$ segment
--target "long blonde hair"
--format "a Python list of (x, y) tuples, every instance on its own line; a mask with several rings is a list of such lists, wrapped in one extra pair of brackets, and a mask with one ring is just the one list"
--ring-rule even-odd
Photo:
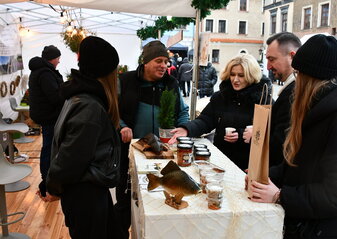
[(120, 121), (119, 114), (118, 105), (117, 78), (117, 70), (116, 68), (113, 72), (108, 75), (107, 76), (98, 78), (98, 80), (103, 86), (108, 102), (108, 113), (110, 116), (112, 121), (115, 128), (119, 128), (119, 119)]
[(295, 157), (299, 150), (302, 144), (302, 124), (305, 117), (317, 92), (330, 81), (323, 81), (304, 74), (300, 72), (297, 77), (295, 89), (294, 94), (294, 101), (291, 108), (291, 116), (290, 127), (287, 135), (285, 141), (283, 148), (283, 153), (287, 163), (291, 166), (295, 166), (294, 161)]

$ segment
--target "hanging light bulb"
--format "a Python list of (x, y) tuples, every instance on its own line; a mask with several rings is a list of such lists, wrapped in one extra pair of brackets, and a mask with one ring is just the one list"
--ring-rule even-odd
[(83, 30), (81, 30), (80, 33), (84, 39), (86, 36), (86, 32)]
[(67, 22), (67, 18), (68, 17), (64, 16), (64, 12), (61, 12), (60, 15), (60, 22), (61, 24), (65, 24)]
[(66, 32), (69, 33), (73, 32), (74, 29), (72, 25), (71, 24), (70, 22), (66, 29)]
[(77, 31), (76, 26), (75, 26), (72, 32), (71, 37), (72, 37), (77, 34)]

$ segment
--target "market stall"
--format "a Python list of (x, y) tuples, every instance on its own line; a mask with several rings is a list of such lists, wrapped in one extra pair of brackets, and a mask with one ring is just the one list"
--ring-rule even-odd
[[(149, 239), (168, 238), (182, 239), (189, 238), (208, 238), (212, 239), (219, 238), (243, 239), (248, 238), (264, 239), (269, 238), (271, 239), (282, 238), (284, 211), (280, 205), (273, 204), (255, 203), (249, 200), (247, 192), (244, 189), (244, 182), (245, 174), (231, 161), (206, 139), (199, 139), (195, 142), (206, 144), (211, 152), (210, 162), (215, 165), (225, 170), (223, 182), (224, 187), (222, 208), (219, 210), (212, 210), (207, 207), (206, 195), (203, 193), (183, 198), (188, 202), (189, 206), (181, 210), (177, 210), (165, 204), (165, 198), (162, 191), (149, 192), (147, 189), (147, 179), (145, 173), (152, 169), (155, 163), (159, 163), (161, 168), (165, 166), (169, 160), (161, 159), (146, 159), (143, 153), (130, 146), (130, 170), (132, 182), (132, 238), (145, 238)], [(195, 165), (181, 168), (197, 181), (199, 181), (199, 176)]]

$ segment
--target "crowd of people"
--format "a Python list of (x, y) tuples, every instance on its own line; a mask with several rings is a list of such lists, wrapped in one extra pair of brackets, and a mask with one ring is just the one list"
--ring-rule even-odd
[[(337, 104), (335, 98), (337, 94), (337, 40), (333, 37), (318, 34), (312, 37), (302, 46), (297, 36), (286, 31), (272, 36), (267, 40), (266, 57), (268, 61), (267, 69), (282, 85), (277, 100), (272, 101), (272, 81), (262, 74), (259, 64), (253, 56), (245, 53), (233, 56), (221, 73), (219, 91), (213, 92), (217, 79), (217, 72), (211, 64), (199, 68), (198, 94), (200, 98), (207, 96), (211, 100), (195, 120), (189, 121), (188, 107), (182, 98), (190, 95), (193, 66), (187, 59), (171, 59), (165, 46), (159, 41), (151, 41), (143, 47), (142, 62), (136, 70), (126, 72), (117, 77), (119, 58), (117, 51), (111, 44), (101, 38), (92, 36), (86, 38), (80, 43), (79, 58), (79, 70), (71, 69), (71, 80), (64, 82), (56, 68), (62, 53), (54, 46), (45, 46), (41, 56), (30, 59), (30, 117), (42, 126), (43, 143), (40, 157), (41, 182), (37, 193), (45, 202), (60, 199), (67, 227), (72, 238), (128, 238), (131, 221), (131, 200), (128, 170), (129, 161), (128, 153), (131, 140), (152, 133), (158, 136), (160, 124), (157, 120), (162, 92), (167, 89), (175, 93), (175, 120), (169, 144), (173, 144), (179, 136), (198, 137), (215, 129), (214, 144), (242, 170), (246, 170), (248, 166), (252, 128), (247, 126), (253, 125), (254, 105), (262, 102), (273, 102), (270, 135), (270, 161), (269, 184), (264, 184), (254, 181), (250, 186), (254, 196), (249, 199), (256, 202), (281, 204), (285, 211), (284, 228), (284, 238), (337, 238), (337, 147)], [(116, 201), (114, 206), (109, 190), (112, 186), (116, 188)], [(234, 132), (224, 133), (227, 127), (235, 128)], [(267, 95), (262, 93), (266, 85)]]

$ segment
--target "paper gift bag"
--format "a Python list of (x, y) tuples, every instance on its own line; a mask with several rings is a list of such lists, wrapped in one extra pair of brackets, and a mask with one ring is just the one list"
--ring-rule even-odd
[[(264, 184), (268, 184), (269, 160), (269, 142), (270, 130), (271, 108), (271, 99), (270, 101), (270, 105), (261, 105), (262, 98), (259, 104), (255, 104), (254, 112), (253, 125), (253, 131), (251, 140), (251, 144), (249, 160), (248, 173), (248, 193), (250, 197), (252, 197), (251, 192), (249, 189), (250, 184), (253, 180)], [(264, 93), (268, 92), (267, 91), (267, 87), (264, 87)], [(267, 100), (267, 96), (265, 102), (265, 104)]]

